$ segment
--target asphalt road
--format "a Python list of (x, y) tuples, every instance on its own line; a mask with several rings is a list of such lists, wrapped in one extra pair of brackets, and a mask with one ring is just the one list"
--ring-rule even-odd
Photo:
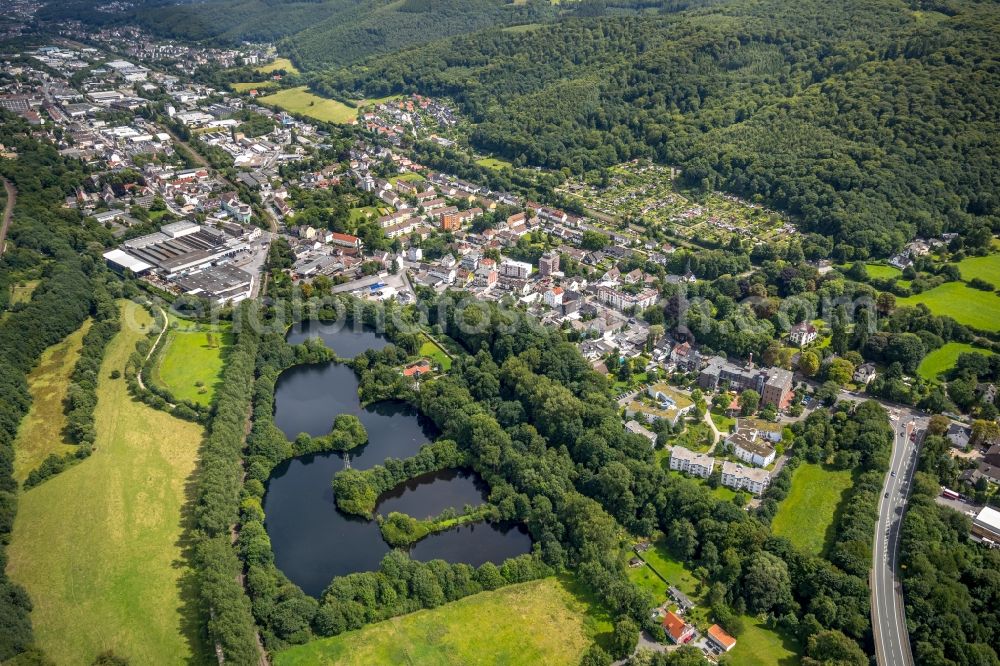
[(890, 469), (885, 479), (873, 547), (873, 565), (870, 580), (872, 616), (877, 662), (881, 666), (911, 666), (914, 664), (906, 625), (901, 582), (898, 577), (899, 542), (902, 519), (916, 466), (918, 444), (921, 440), (925, 425), (917, 414), (903, 409), (889, 413), (895, 432)]

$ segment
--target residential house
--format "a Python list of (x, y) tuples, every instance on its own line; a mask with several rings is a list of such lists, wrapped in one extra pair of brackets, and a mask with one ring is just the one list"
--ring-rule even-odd
[(799, 347), (803, 347), (815, 341), (818, 335), (818, 331), (814, 325), (809, 322), (801, 322), (791, 327), (789, 334), (789, 339), (791, 343)]
[(734, 648), (737, 641), (717, 624), (713, 624), (707, 631), (707, 637), (711, 644), (712, 644), (724, 652), (728, 652)]
[(685, 621), (671, 611), (667, 611), (662, 622), (664, 630), (667, 635), (674, 644), (680, 645), (689, 642), (695, 635), (696, 631), (694, 627), (684, 622)]
[(759, 468), (744, 467), (743, 465), (729, 461), (723, 461), (721, 484), (736, 490), (747, 490), (757, 496), (761, 495), (769, 485), (770, 475), (766, 470)]
[(697, 453), (691, 451), (681, 446), (674, 446), (670, 453), (669, 466), (671, 470), (685, 472), (698, 477), (707, 478), (711, 475), (715, 462), (714, 458), (705, 454)]

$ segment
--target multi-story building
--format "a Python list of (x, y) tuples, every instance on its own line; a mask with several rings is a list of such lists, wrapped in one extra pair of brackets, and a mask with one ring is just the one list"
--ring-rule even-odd
[(764, 469), (748, 467), (729, 461), (723, 461), (721, 481), (723, 485), (736, 490), (747, 490), (755, 495), (761, 495), (769, 485), (770, 479), (769, 473)]
[(559, 254), (553, 251), (549, 251), (542, 255), (539, 260), (539, 273), (541, 277), (546, 277), (557, 271), (558, 273), (560, 266), (560, 259)]
[(766, 439), (760, 436), (756, 430), (738, 430), (727, 438), (726, 443), (740, 460), (761, 467), (765, 467), (774, 461), (776, 453), (775, 447)]
[(500, 265), (500, 276), (509, 277), (520, 279), (526, 279), (530, 276), (532, 268), (530, 263), (507, 259)]
[(686, 472), (692, 475), (707, 478), (711, 475), (714, 467), (715, 461), (714, 457), (703, 454), (693, 452), (681, 446), (674, 446), (671, 451), (669, 466), (671, 470)]
[(646, 289), (634, 295), (607, 285), (602, 285), (598, 287), (597, 293), (598, 299), (614, 308), (621, 310), (632, 308), (644, 309), (649, 307), (655, 303), (658, 297), (658, 292), (654, 289)]
[(704, 390), (714, 391), (723, 383), (728, 383), (730, 389), (739, 392), (749, 389), (757, 391), (761, 397), (760, 405), (773, 404), (780, 409), (786, 407), (792, 393), (793, 374), (789, 371), (781, 368), (755, 368), (751, 363), (744, 366), (737, 366), (720, 356), (710, 358), (698, 377), (699, 386)]

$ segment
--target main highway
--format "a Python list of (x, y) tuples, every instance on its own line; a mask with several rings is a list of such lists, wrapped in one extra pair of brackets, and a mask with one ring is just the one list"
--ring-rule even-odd
[(889, 408), (891, 420), (895, 431), (890, 468), (885, 478), (873, 548), (873, 563), (870, 580), (872, 621), (877, 663), (881, 666), (914, 666), (906, 625), (901, 582), (898, 577), (900, 534), (903, 516), (917, 462), (917, 451), (926, 426), (925, 417), (905, 409)]

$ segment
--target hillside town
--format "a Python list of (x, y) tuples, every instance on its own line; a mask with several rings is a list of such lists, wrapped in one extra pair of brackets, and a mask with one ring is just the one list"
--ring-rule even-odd
[[(433, 166), (416, 147), (418, 141), (449, 150), (461, 145), (456, 129), (464, 120), (450, 101), (412, 94), (360, 105), (344, 132), (266, 101), (266, 86), (284, 76), (275, 72), (242, 88), (208, 83), (200, 68), (260, 67), (276, 61), (273, 45), (249, 43), (233, 48), (209, 48), (154, 39), (135, 27), (105, 28), (78, 42), (80, 25), (67, 22), (62, 39), (6, 59), (0, 79), (0, 107), (27, 120), (33, 133), (88, 169), (88, 179), (62, 207), (80, 211), (112, 232), (117, 246), (102, 253), (109, 268), (140, 279), (156, 293), (223, 310), (287, 287), (303, 294), (349, 294), (366, 303), (417, 304), (422, 297), (460, 292), (472, 300), (515, 310), (552, 329), (561, 329), (614, 391), (623, 425), (669, 474), (686, 476), (747, 512), (759, 508), (789, 460), (793, 426), (836, 400), (862, 401), (869, 386), (889, 370), (843, 350), (819, 358), (837, 332), (831, 312), (793, 312), (766, 355), (739, 357), (705, 343), (690, 329), (714, 313), (698, 314), (700, 288), (710, 279), (687, 260), (690, 237), (707, 232), (718, 245), (747, 242), (753, 248), (802, 234), (788, 219), (753, 202), (715, 192), (696, 202), (673, 191), (677, 170), (637, 160), (616, 167), (611, 183), (601, 186), (568, 180), (561, 189), (565, 206), (534, 200), (520, 187), (506, 191)], [(948, 414), (947, 434), (964, 486), (941, 498), (974, 518), (972, 536), (986, 547), (1000, 543), (998, 512), (965, 499), (1000, 484), (1000, 434), (976, 431), (968, 415)], [(682, 591), (671, 587), (655, 613), (668, 639), (660, 648), (694, 644), (713, 662), (734, 648), (738, 640), (717, 624), (701, 632), (690, 618), (696, 607)], [(900, 271), (954, 238), (943, 234), (911, 242), (888, 263)], [(396, 377), (415, 384), (444, 370), (441, 360), (428, 354), (397, 367)], [(885, 400), (902, 426), (892, 430), (908, 446), (928, 426), (924, 417)], [(820, 276), (834, 267), (830, 259), (807, 260)], [(628, 566), (646, 567), (642, 543)], [(975, 385), (976, 396), (991, 392), (995, 403), (996, 386)], [(816, 369), (806, 373), (805, 356), (816, 356)], [(666, 327), (663, 312), (674, 313), (678, 325)], [(657, 227), (677, 230), (668, 238)], [(0, 144), (4, 157), (18, 157)]]

